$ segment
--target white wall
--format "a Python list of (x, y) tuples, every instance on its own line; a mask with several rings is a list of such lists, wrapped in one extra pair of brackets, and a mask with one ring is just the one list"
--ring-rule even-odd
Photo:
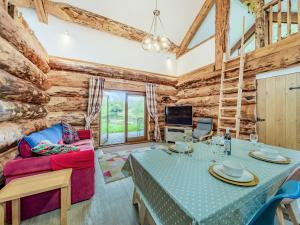
[(129, 68), (165, 74), (172, 75), (176, 75), (176, 59), (174, 54), (165, 53), (167, 54), (150, 53), (143, 50), (140, 43), (132, 41), (103, 32), (75, 24), (60, 20), (50, 15), (48, 24), (39, 23), (34, 11), (30, 9), (22, 9), (21, 11), (24, 17), (35, 34), (47, 51), (49, 55), (78, 59), (93, 62)]
[(181, 56), (177, 61), (177, 75), (182, 75), (184, 74), (192, 71), (199, 68), (215, 62), (215, 38), (212, 38), (206, 42), (196, 48)]
[(202, 42), (212, 36), (215, 35), (215, 12), (216, 8), (215, 4), (214, 4), (207, 16), (197, 31), (194, 37), (188, 46), (188, 48), (192, 48), (198, 44)]

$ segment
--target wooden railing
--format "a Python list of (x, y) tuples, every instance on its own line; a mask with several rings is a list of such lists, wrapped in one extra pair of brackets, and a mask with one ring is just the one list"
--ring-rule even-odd
[[(272, 0), (272, 1), (264, 5), (263, 9), (265, 13), (265, 25), (266, 39), (265, 43), (268, 44), (272, 44), (273, 42), (273, 33), (274, 35), (273, 24), (275, 22), (277, 22), (277, 41), (279, 41), (291, 35), (292, 33), (292, 24), (297, 24), (297, 32), (300, 32), (300, 0), (289, 0), (286, 1), (286, 12), (283, 12), (282, 10), (284, 6), (282, 0)], [(282, 25), (284, 22), (287, 26), (287, 32), (286, 37), (282, 37)], [(293, 4), (297, 4), (297, 11), (299, 12), (292, 12), (292, 1), (293, 1)], [(273, 10), (277, 8), (277, 11)]]

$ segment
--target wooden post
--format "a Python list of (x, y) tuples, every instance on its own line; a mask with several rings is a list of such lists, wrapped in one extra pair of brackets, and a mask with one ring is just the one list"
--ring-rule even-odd
[(298, 31), (300, 31), (300, 0), (298, 0), (298, 14), (297, 12), (298, 16)]
[(278, 22), (277, 21), (278, 25), (278, 30), (277, 37), (278, 35), (278, 40), (279, 42), (282, 38), (282, 13), (281, 0), (279, 0), (278, 3), (278, 13), (277, 17), (278, 16), (277, 20)]
[(256, 48), (257, 49), (265, 46), (265, 22), (263, 6), (264, 6), (264, 0), (256, 0), (256, 6), (257, 4), (256, 11), (256, 15), (255, 30)]
[(215, 69), (217, 70), (221, 69), (223, 60), (223, 53), (227, 52), (228, 45), (228, 41), (229, 21), (230, 1), (231, 0), (216, 0), (216, 20), (215, 27), (216, 25), (215, 44)]
[(287, 0), (287, 35), (288, 37), (291, 33), (291, 0)]
[(274, 6), (270, 5), (269, 10), (269, 44), (272, 44), (273, 40), (273, 7)]

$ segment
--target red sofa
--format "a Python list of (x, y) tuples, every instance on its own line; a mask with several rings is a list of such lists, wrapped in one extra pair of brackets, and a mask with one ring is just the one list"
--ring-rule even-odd
[[(95, 174), (94, 150), (93, 143), (92, 134), (90, 130), (78, 130), (80, 141), (71, 144), (77, 146), (81, 149), (77, 152), (47, 156), (33, 156), (26, 158), (19, 157), (6, 163), (4, 170), (5, 182), (6, 184), (17, 178), (57, 170), (68, 168), (73, 168), (73, 171), (71, 179), (71, 200), (72, 204), (89, 199), (94, 195), (95, 187), (94, 188)], [(55, 190), (27, 197), (21, 199), (21, 219), (26, 219), (60, 208), (60, 190)], [(6, 213), (7, 221), (11, 222), (11, 203), (8, 201)]]

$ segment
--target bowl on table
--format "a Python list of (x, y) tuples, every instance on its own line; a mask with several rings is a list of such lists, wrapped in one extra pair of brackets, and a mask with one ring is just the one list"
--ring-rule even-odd
[(223, 163), (223, 169), (224, 173), (230, 176), (235, 177), (241, 177), (243, 175), (244, 171), (244, 169), (242, 165), (238, 162), (229, 160), (225, 160)]

